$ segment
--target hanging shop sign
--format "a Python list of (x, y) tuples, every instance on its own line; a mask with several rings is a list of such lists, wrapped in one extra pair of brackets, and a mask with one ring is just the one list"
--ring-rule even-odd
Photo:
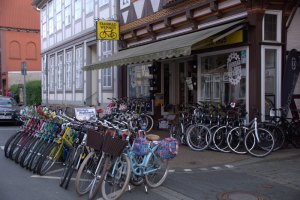
[(226, 74), (230, 83), (234, 85), (236, 85), (240, 83), (241, 78), (242, 74), (241, 65), (241, 60), (239, 54), (235, 52), (234, 52), (230, 54), (227, 59), (227, 68), (228, 72)]
[(119, 22), (113, 21), (108, 21), (100, 20), (96, 22), (97, 26), (97, 40), (119, 40)]
[(237, 31), (232, 33), (214, 42), (214, 38), (215, 39), (218, 37), (220, 37), (220, 35), (216, 35), (203, 40), (194, 45), (193, 50), (197, 50), (210, 48), (227, 45), (239, 43), (243, 42), (243, 30), (239, 30)]

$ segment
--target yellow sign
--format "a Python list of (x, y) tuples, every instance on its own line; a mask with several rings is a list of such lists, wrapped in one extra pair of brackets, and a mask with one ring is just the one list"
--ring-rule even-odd
[(119, 22), (113, 21), (97, 21), (97, 40), (119, 40)]
[(219, 35), (213, 36), (203, 40), (199, 42), (194, 45), (193, 50), (196, 50), (210, 48), (221, 46), (238, 43), (243, 42), (243, 30), (239, 30), (237, 31), (232, 33), (214, 42), (212, 41), (216, 38), (220, 36)]

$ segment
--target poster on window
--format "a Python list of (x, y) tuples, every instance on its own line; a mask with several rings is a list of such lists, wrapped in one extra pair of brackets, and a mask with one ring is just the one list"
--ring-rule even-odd
[(230, 54), (229, 55), (227, 59), (227, 67), (228, 71), (227, 74), (229, 82), (233, 85), (236, 85), (240, 83), (241, 78), (242, 74), (241, 67), (241, 60), (239, 55), (235, 52), (234, 52)]

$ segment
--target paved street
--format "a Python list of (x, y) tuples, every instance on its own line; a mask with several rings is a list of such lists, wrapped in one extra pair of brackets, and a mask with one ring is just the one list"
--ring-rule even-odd
[[(192, 152), (187, 147), (181, 146), (179, 156), (171, 162), (171, 169), (168, 177), (163, 186), (156, 189), (152, 189), (146, 194), (143, 187), (135, 187), (131, 192), (127, 192), (122, 196), (122, 200), (142, 199), (165, 200), (214, 200), (218, 199), (247, 200), (257, 199), (268, 200), (300, 200), (300, 150), (292, 149), (288, 149), (276, 152), (266, 158), (260, 159), (255, 158), (245, 155), (224, 154), (210, 151), (200, 152)], [(18, 127), (1, 125), (0, 128), (0, 144), (1, 148), (0, 153), (0, 200), (55, 200), (87, 199), (88, 196), (78, 197), (75, 191), (73, 180), (71, 183), (68, 190), (63, 189), (59, 187), (60, 165), (59, 165), (44, 177), (37, 176), (22, 168), (11, 160), (5, 158), (2, 149), (5, 143), (6, 139), (16, 131)]]

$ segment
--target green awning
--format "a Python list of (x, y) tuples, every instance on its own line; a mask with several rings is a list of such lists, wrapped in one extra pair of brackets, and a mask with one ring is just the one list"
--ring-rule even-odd
[(97, 63), (85, 66), (83, 68), (85, 71), (111, 67), (114, 66), (126, 65), (147, 62), (164, 59), (190, 55), (193, 49), (193, 45), (200, 41), (205, 39), (231, 27), (242, 22), (243, 20), (233, 22), (215, 27), (176, 37), (156, 42), (149, 44), (128, 49), (124, 50), (112, 55), (111, 57), (105, 58)]

